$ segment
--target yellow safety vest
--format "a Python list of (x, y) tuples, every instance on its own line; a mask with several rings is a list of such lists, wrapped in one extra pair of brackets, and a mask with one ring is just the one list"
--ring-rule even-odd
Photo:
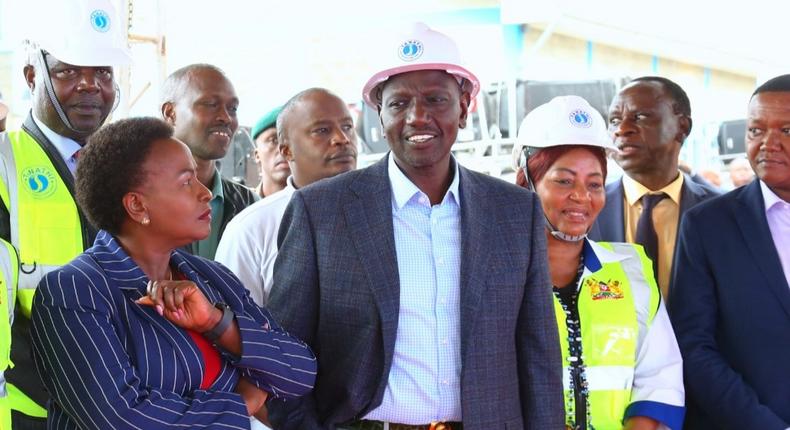
[(11, 327), (13, 320), (13, 312), (16, 300), (16, 289), (18, 270), (18, 260), (16, 251), (10, 243), (0, 239), (0, 287), (0, 430), (11, 430), (11, 410), (3, 372), (11, 365), (10, 359), (11, 337)]
[[(647, 327), (651, 325), (659, 306), (660, 294), (653, 276), (652, 264), (641, 246), (622, 243), (598, 243), (600, 246), (629, 257), (621, 261), (604, 263), (599, 270), (581, 277), (578, 297), (578, 310), (581, 327), (582, 353), (588, 387), (589, 413), (592, 426), (597, 430), (621, 430), (625, 411), (630, 402), (636, 360), (640, 326)], [(562, 352), (565, 397), (573, 396), (569, 390), (570, 382), (569, 345), (565, 314), (558, 298), (554, 297), (554, 304)], [(637, 303), (650, 312), (641, 317), (637, 311)]]
[[(64, 265), (83, 252), (85, 248), (83, 224), (75, 201), (66, 183), (61, 177), (42, 146), (24, 130), (7, 133), (8, 141), (0, 145), (3, 163), (0, 167), (0, 197), (9, 211), (12, 243), (19, 252), (19, 276), (17, 298), (21, 313), (25, 318), (30, 318), (33, 296), (40, 280), (48, 273)], [(29, 416), (46, 417), (46, 411), (11, 384), (7, 384), (11, 407)], [(23, 365), (33, 366), (32, 362)]]

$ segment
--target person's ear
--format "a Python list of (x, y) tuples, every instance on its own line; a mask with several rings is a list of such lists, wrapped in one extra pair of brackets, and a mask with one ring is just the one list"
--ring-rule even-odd
[(122, 199), (122, 203), (126, 211), (129, 218), (134, 222), (146, 225), (150, 222), (150, 218), (148, 212), (145, 202), (145, 198), (141, 193), (132, 191), (125, 194)]
[(679, 122), (679, 132), (678, 141), (682, 144), (689, 135), (692, 127), (692, 119), (685, 115), (681, 115)]
[(35, 89), (35, 75), (36, 77), (35, 68), (33, 65), (26, 65), (23, 69), (23, 73), (26, 83), (32, 93)]
[(164, 102), (161, 107), (161, 113), (162, 117), (166, 122), (172, 126), (175, 125), (176, 118), (175, 107), (174, 102)]
[(461, 114), (459, 120), (459, 128), (463, 130), (466, 126), (468, 115), (469, 107), (471, 103), (471, 96), (469, 92), (463, 91), (461, 95), (460, 100)]

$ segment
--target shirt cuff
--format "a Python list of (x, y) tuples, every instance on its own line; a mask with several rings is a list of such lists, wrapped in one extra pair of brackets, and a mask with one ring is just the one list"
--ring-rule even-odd
[(630, 404), (626, 410), (624, 417), (624, 421), (631, 417), (638, 416), (642, 416), (654, 419), (664, 424), (672, 430), (681, 430), (683, 424), (685, 413), (685, 407), (672, 405), (653, 401), (638, 401)]

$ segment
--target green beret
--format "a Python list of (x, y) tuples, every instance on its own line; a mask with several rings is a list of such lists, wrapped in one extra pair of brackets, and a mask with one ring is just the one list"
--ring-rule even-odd
[(276, 121), (277, 117), (282, 109), (282, 105), (272, 110), (262, 117), (251, 129), (251, 133), (253, 140), (257, 138), (262, 132), (276, 125)]

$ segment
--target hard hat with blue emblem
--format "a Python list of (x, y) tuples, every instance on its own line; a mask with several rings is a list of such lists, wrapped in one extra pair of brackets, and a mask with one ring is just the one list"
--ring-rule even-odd
[(513, 159), (515, 168), (523, 167), (524, 161), (524, 149), (533, 148), (537, 149), (556, 146), (569, 145), (585, 145), (603, 148), (608, 151), (616, 150), (603, 119), (602, 115), (583, 98), (578, 96), (560, 96), (532, 110), (522, 121), (513, 150)]
[(47, 9), (44, 13), (38, 14), (42, 19), (30, 25), (28, 40), (34, 50), (44, 50), (60, 61), (71, 65), (89, 67), (112, 66), (121, 66), (131, 63), (131, 56), (127, 44), (125, 23), (119, 18), (114, 2), (110, 0), (77, 0), (59, 1), (31, 2)]
[(381, 68), (368, 80), (363, 89), (363, 98), (368, 105), (376, 109), (379, 103), (379, 86), (392, 76), (403, 73), (424, 70), (442, 70), (456, 77), (464, 88), (468, 90), (473, 101), (479, 91), (480, 85), (478, 78), (462, 65), (460, 52), (455, 42), (446, 35), (431, 29), (423, 23), (415, 23), (405, 32), (397, 35), (390, 40), (384, 43), (378, 53), (380, 58)]

